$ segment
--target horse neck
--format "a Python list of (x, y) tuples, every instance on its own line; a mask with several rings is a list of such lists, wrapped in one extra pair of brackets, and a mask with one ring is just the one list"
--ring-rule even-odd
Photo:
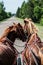
[(6, 39), (6, 37), (1, 37), (0, 39), (0, 43), (5, 43)]
[(39, 43), (41, 43), (41, 39), (39, 38), (38, 34), (32, 34), (29, 41), (34, 42), (32, 41)]
[(40, 42), (41, 44), (41, 40), (37, 34), (36, 33), (37, 42)]
[(42, 46), (42, 42), (39, 36), (37, 34), (36, 36), (36, 41), (37, 45), (41, 48)]

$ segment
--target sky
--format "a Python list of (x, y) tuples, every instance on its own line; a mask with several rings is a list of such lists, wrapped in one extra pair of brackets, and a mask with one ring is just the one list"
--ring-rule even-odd
[[(24, 0), (4, 0), (0, 0), (0, 2), (3, 1), (4, 3), (4, 7), (5, 7), (7, 12), (17, 13), (16, 12), (18, 7), (21, 7), (22, 3)], [(25, 0), (26, 1), (28, 0)]]

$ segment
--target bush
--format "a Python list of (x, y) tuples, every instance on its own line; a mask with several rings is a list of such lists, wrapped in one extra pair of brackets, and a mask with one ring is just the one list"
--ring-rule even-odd
[(41, 7), (40, 6), (36, 6), (35, 8), (34, 6), (34, 15), (37, 21), (40, 19), (41, 15)]
[(41, 18), (40, 23), (42, 26), (43, 24), (43, 18)]
[(7, 12), (7, 18), (9, 18), (13, 15), (12, 14), (11, 12)]
[(10, 12), (7, 13), (5, 10), (4, 3), (2, 2), (0, 2), (0, 21), (5, 20), (3, 19), (10, 18), (12, 15), (12, 13)]
[(0, 15), (0, 21), (3, 20), (3, 16)]

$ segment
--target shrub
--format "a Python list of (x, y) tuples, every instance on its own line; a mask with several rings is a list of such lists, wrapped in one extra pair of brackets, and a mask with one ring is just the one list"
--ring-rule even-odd
[(43, 24), (43, 18), (41, 18), (40, 23), (42, 26)]
[(0, 15), (0, 21), (3, 20), (3, 16)]

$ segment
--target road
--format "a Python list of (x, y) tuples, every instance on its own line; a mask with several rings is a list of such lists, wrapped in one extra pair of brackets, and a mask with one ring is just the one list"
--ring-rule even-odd
[[(15, 22), (17, 23), (21, 21), (22, 20), (20, 20), (15, 17), (12, 17), (0, 23), (0, 38), (6, 28), (10, 26)], [(22, 40), (17, 40), (17, 38), (15, 42), (17, 45), (22, 45), (20, 44), (24, 45), (26, 43), (21, 41)], [(24, 48), (25, 47), (20, 48), (20, 47), (15, 46), (18, 51), (21, 52)]]

